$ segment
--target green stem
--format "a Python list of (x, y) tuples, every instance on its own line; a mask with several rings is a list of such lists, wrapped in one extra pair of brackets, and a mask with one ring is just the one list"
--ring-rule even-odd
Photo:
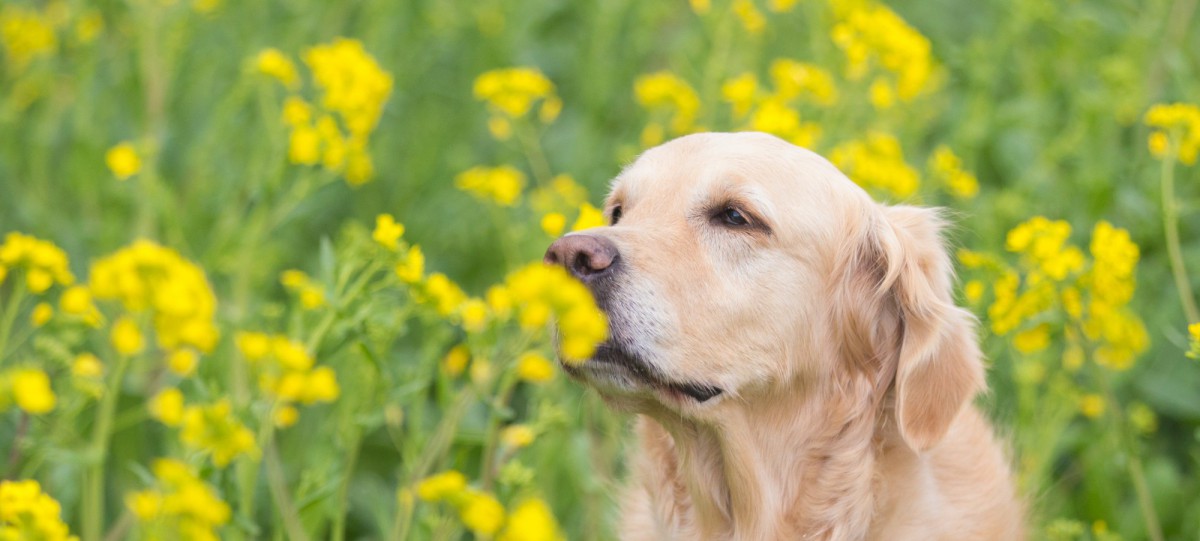
[(89, 456), (91, 461), (85, 476), (82, 511), (82, 538), (86, 541), (99, 541), (103, 534), (105, 507), (105, 467), (108, 454), (108, 446), (111, 435), (114, 415), (121, 390), (123, 379), (132, 357), (125, 355), (119, 355), (112, 377), (99, 406)]
[(345, 529), (348, 507), (348, 498), (350, 486), (360, 450), (361, 430), (356, 429), (353, 436), (350, 440), (349, 456), (347, 460), (345, 475), (340, 485), (334, 518), (332, 541), (345, 541)]
[(542, 186), (547, 186), (553, 177), (553, 171), (537, 137), (533, 132), (533, 128), (521, 122), (515, 127), (514, 132), (530, 165), (536, 183)]
[(0, 319), (0, 365), (3, 362), (10, 335), (21, 304), (25, 296), (25, 291), (23, 287), (15, 281), (15, 277), (10, 274), (7, 279), (12, 281), (12, 292), (9, 300), (3, 312), (3, 319)]
[[(401, 486), (412, 486), (415, 481), (423, 478), (436, 463), (438, 459), (445, 456), (446, 452), (453, 441), (453, 437), (464, 414), (472, 399), (474, 394), (469, 386), (464, 386), (459, 393), (455, 402), (447, 412), (420, 457), (416, 462), (416, 467), (410, 471)], [(392, 534), (391, 539), (398, 541), (408, 539), (408, 532), (411, 525), (414, 506), (401, 505)]]
[(1174, 193), (1174, 171), (1175, 167), (1174, 148), (1170, 148), (1167, 155), (1162, 161), (1161, 182), (1162, 186), (1163, 222), (1169, 258), (1171, 263), (1172, 271), (1185, 313), (1190, 323), (1200, 322), (1200, 311), (1197, 307), (1181, 252), (1178, 227), (1178, 208)]
[(510, 370), (504, 375), (499, 392), (497, 394), (497, 399), (489, 410), (485, 440), (485, 445), (482, 457), (484, 462), (481, 482), (484, 490), (491, 490), (497, 467), (497, 460), (493, 457), (498, 444), (501, 415), (508, 407), (508, 403), (519, 379), (517, 378), (515, 370)]
[(285, 476), (280, 458), (279, 458), (272, 431), (268, 435), (268, 439), (265, 444), (264, 455), (268, 485), (285, 528), (289, 539), (296, 541), (308, 541), (308, 537), (299, 519), (297, 511), (287, 490)]

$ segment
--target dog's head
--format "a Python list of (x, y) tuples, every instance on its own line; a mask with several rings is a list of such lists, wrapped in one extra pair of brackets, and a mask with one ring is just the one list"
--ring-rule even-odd
[(567, 369), (619, 407), (703, 419), (721, 415), (722, 410), (824, 382), (844, 381), (847, 373), (877, 381), (877, 397), (892, 391), (899, 432), (910, 446), (924, 450), (938, 441), (962, 408), (984, 385), (970, 314), (952, 304), (951, 266), (940, 236), (941, 220), (933, 209), (881, 205), (818, 155), (762, 133), (689, 135), (647, 151), (615, 179), (604, 209), (610, 225), (569, 234), (550, 245), (545, 261), (564, 266), (591, 289), (610, 321), (610, 337), (587, 363)]

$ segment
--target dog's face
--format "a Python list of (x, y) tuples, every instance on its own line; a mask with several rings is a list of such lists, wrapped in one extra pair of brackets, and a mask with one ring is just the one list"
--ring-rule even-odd
[[(620, 407), (643, 411), (664, 409), (677, 414), (701, 417), (717, 414), (728, 403), (751, 401), (787, 386), (830, 379), (833, 373), (865, 362), (880, 370), (883, 364), (900, 360), (879, 358), (902, 344), (903, 291), (891, 291), (885, 281), (904, 282), (883, 258), (906, 242), (886, 224), (885, 210), (827, 161), (805, 150), (763, 133), (689, 135), (649, 150), (615, 179), (604, 209), (610, 225), (566, 235), (547, 250), (546, 262), (564, 265), (591, 289), (610, 321), (610, 339), (600, 346), (592, 360), (568, 370)], [(948, 266), (932, 223), (933, 265)], [(941, 301), (948, 296), (948, 277), (931, 286)], [(860, 347), (844, 343), (855, 338), (870, 342)], [(890, 339), (897, 347), (881, 348)]]

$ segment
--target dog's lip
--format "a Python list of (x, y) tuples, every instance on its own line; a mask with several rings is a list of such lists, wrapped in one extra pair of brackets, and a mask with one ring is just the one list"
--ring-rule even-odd
[[(694, 400), (698, 403), (703, 403), (723, 393), (722, 389), (716, 386), (702, 383), (674, 381), (663, 376), (639, 358), (618, 345), (607, 342), (598, 346), (590, 362), (614, 366), (650, 386), (677, 395), (684, 395)], [(585, 367), (563, 365), (570, 373), (576, 374)]]

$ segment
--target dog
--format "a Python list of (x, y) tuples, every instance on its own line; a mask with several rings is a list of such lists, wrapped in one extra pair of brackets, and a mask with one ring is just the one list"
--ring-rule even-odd
[(614, 179), (604, 210), (609, 225), (571, 233), (552, 243), (544, 262), (563, 266), (589, 288), (609, 320), (610, 336), (586, 363), (562, 366), (574, 378), (593, 388), (616, 410), (637, 414), (630, 483), (621, 499), (620, 537), (625, 540), (847, 540), (1024, 539), (1023, 505), (1015, 493), (1006, 451), (972, 401), (986, 386), (972, 315), (952, 301), (952, 264), (941, 235), (946, 223), (938, 209), (880, 204), (819, 155), (763, 133), (706, 133), (685, 136), (646, 151)]

